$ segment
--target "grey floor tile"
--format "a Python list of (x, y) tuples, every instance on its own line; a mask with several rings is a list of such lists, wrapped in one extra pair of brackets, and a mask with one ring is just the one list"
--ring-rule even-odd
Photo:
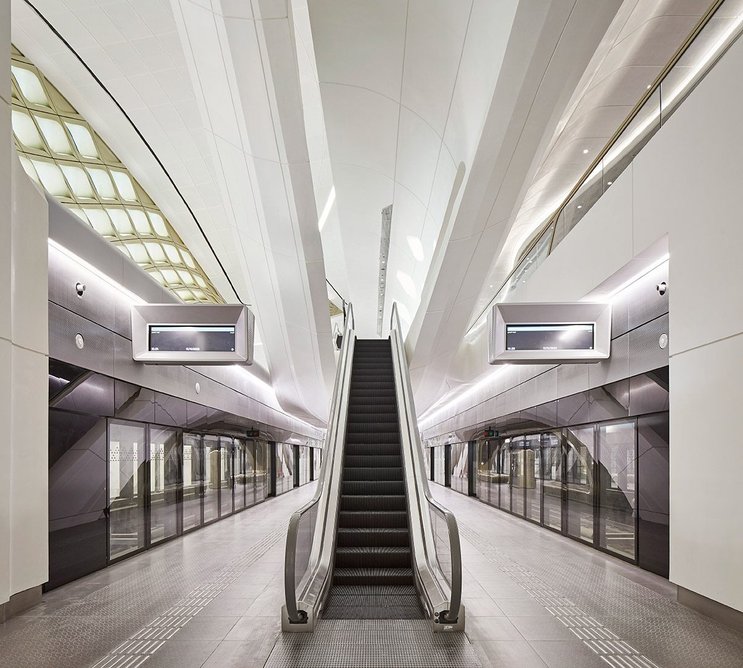
[(277, 614), (270, 616), (257, 617), (243, 616), (233, 627), (225, 638), (228, 641), (252, 641), (261, 642), (267, 637), (275, 638), (281, 631), (281, 625), (280, 616), (277, 610)]
[(521, 640), (523, 638), (513, 624), (506, 617), (471, 617), (466, 620), (466, 633), (470, 640)]
[(244, 615), (256, 598), (233, 598), (220, 596), (216, 598), (199, 613), (199, 616), (233, 616), (240, 617)]
[(192, 641), (221, 640), (225, 638), (235, 625), (242, 618), (238, 616), (206, 616), (199, 614), (186, 624), (173, 638), (174, 641)]
[(545, 668), (546, 664), (529, 644), (523, 640), (511, 640), (509, 641), (474, 641), (473, 644), (484, 664), (493, 668)]
[(201, 668), (218, 646), (218, 641), (196, 641), (176, 642), (168, 641), (144, 663), (149, 668)]
[(502, 599), (494, 598), (495, 602), (507, 617), (528, 616), (547, 616), (551, 618), (554, 616), (541, 604), (532, 598), (524, 599)]
[(477, 616), (477, 617), (484, 616), (503, 616), (504, 614), (497, 604), (490, 597), (486, 598), (468, 598), (464, 600), (467, 618)]
[(560, 621), (550, 616), (537, 616), (533, 617), (513, 617), (509, 619), (527, 641), (537, 640), (538, 641), (569, 641), (575, 643), (576, 639), (573, 633)]
[(580, 643), (569, 641), (529, 641), (532, 646), (549, 668), (607, 668), (605, 664), (600, 657)]

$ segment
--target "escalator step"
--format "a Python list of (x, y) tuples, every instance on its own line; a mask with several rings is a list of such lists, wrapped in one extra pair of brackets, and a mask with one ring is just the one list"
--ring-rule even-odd
[(337, 534), (337, 546), (342, 547), (357, 547), (376, 546), (399, 547), (409, 547), (409, 533), (407, 528), (339, 528)]
[(405, 568), (410, 566), (410, 548), (397, 546), (355, 546), (353, 547), (336, 547), (335, 556), (335, 568)]
[(352, 466), (356, 465), (357, 457), (359, 462), (363, 459), (365, 461), (374, 462), (383, 458), (392, 457), (396, 458), (401, 456), (401, 447), (399, 443), (349, 443), (345, 445), (346, 460), (352, 459), (354, 463), (346, 465)]
[(382, 497), (390, 496), (394, 497), (401, 496), (405, 498), (405, 482), (401, 479), (399, 480), (344, 480), (342, 484), (342, 494), (344, 499), (351, 496), (378, 496)]
[(361, 530), (365, 528), (407, 528), (408, 524), (407, 511), (403, 510), (377, 511), (342, 510), (339, 513), (339, 527), (344, 528), (357, 528)]
[[(394, 468), (398, 468), (402, 466), (402, 456), (400, 452), (400, 446), (395, 444), (394, 446), (389, 446), (396, 448), (395, 454), (385, 455), (387, 454), (363, 455), (356, 454), (355, 449), (359, 446), (346, 446), (346, 453), (344, 461), (344, 468), (383, 468), (387, 467)], [(382, 447), (374, 444), (363, 444), (367, 446), (372, 445), (374, 448), (383, 449), (387, 444)], [(368, 479), (374, 479), (373, 477)]]
[(333, 581), (334, 585), (410, 585), (414, 583), (412, 568), (335, 568)]
[(370, 481), (403, 481), (403, 471), (402, 467), (389, 467), (379, 468), (357, 467), (349, 467), (347, 464), (343, 474), (343, 479), (347, 482)]
[(407, 511), (406, 495), (347, 495), (343, 494), (341, 498), (340, 511), (365, 511), (369, 512), (378, 511)]
[(396, 410), (391, 410), (389, 411), (376, 413), (372, 414), (368, 413), (353, 412), (349, 411), (347, 424), (351, 425), (359, 423), (364, 424), (375, 423), (398, 424), (398, 414)]
[(393, 432), (381, 432), (355, 433), (347, 435), (347, 439), (355, 443), (364, 444), (388, 444), (395, 443), (399, 445), (400, 442), (399, 431)]

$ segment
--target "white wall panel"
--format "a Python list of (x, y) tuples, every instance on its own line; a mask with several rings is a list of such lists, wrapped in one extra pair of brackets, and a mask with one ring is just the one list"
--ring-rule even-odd
[(670, 368), (670, 412), (671, 418), (670, 441), (670, 532), (671, 536), (670, 577), (673, 582), (739, 610), (743, 610), (743, 516), (740, 512), (740, 472), (743, 467), (743, 454), (739, 434), (739, 417), (743, 396), (738, 376), (743, 355), (743, 334), (730, 339), (672, 357)]

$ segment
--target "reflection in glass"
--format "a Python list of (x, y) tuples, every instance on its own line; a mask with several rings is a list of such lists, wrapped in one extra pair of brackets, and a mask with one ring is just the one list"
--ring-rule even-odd
[(233, 443), (231, 438), (226, 438), (222, 437), (220, 440), (220, 458), (221, 462), (220, 469), (220, 517), (225, 517), (233, 512)]
[(212, 521), (218, 518), (219, 510), (219, 483), (220, 479), (219, 472), (219, 438), (215, 436), (205, 435), (203, 439), (204, 467), (203, 498), (203, 520), (204, 524)]
[(308, 483), (310, 478), (309, 473), (310, 448), (307, 446), (299, 446), (298, 450), (299, 452), (299, 484), (300, 486)]
[[(320, 478), (322, 462), (322, 452), (323, 452), (321, 448), (313, 448), (312, 450), (314, 461), (313, 460), (314, 479), (319, 480)], [(426, 470), (427, 474), (430, 475), (430, 458), (429, 448), (425, 448), (427, 456), (428, 467)]]
[(109, 533), (109, 557), (113, 559), (145, 547), (145, 524), (143, 474), (142, 468), (146, 460), (145, 427), (137, 425), (111, 422), (109, 428), (109, 504), (110, 510)]
[(524, 438), (523, 462), (525, 475), (523, 483), (525, 506), (525, 517), (536, 522), (541, 522), (541, 507), (542, 483), (540, 435), (529, 435)]
[[(240, 439), (234, 439), (234, 462), (233, 466), (234, 472), (234, 510), (237, 512), (245, 507), (245, 501), (247, 481), (246, 474), (246, 442)], [(252, 482), (252, 471), (251, 473), (251, 484)], [(251, 496), (252, 494), (252, 484), (251, 486)]]
[(561, 432), (549, 432), (542, 434), (541, 440), (542, 450), (543, 520), (544, 525), (560, 531), (562, 527), (562, 463)]
[(183, 438), (183, 500), (182, 504), (183, 520), (183, 532), (200, 526), (202, 522), (201, 512), (202, 486), (204, 473), (203, 462), (203, 447), (200, 436), (194, 434), (184, 433)]
[(177, 535), (177, 524), (178, 494), (181, 483), (181, 449), (177, 430), (159, 428), (153, 426), (150, 430), (150, 529), (151, 543), (156, 543), (164, 539)]
[(269, 455), (270, 449), (265, 441), (254, 441), (255, 453), (255, 502), (257, 503), (264, 500), (269, 492), (268, 487)]
[(568, 503), (568, 535), (592, 543), (594, 534), (594, 497), (593, 466), (595, 454), (594, 435), (593, 426), (567, 429), (567, 463), (566, 476)]
[[(510, 483), (511, 477), (511, 460), (510, 455), (511, 439), (506, 439), (498, 445), (496, 456), (496, 466), (495, 485), (498, 489), (498, 504), (501, 509), (511, 511), (511, 487)], [(491, 498), (492, 500), (494, 491), (491, 487)]]
[(492, 500), (490, 491), (494, 470), (493, 457), (495, 449), (492, 441), (488, 440), (478, 441), (477, 448), (476, 494), (479, 499), (490, 504), (497, 505), (497, 491), (495, 496)]
[(256, 463), (256, 451), (258, 447), (258, 442), (251, 440), (245, 442), (245, 503), (247, 508), (258, 501), (258, 494), (256, 477), (258, 473)]
[(459, 442), (451, 445), (450, 465), (451, 485), (452, 489), (466, 495), (468, 494), (468, 444)]
[(276, 494), (277, 496), (292, 489), (294, 481), (294, 449), (292, 444), (286, 443), (276, 443)]
[(635, 558), (635, 427), (634, 420), (606, 425), (600, 425), (598, 430), (599, 450), (599, 479), (600, 483), (599, 502), (599, 543), (601, 547), (631, 559)]

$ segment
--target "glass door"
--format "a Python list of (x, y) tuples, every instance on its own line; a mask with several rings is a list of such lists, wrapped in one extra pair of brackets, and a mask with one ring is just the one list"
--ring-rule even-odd
[(220, 517), (225, 517), (233, 513), (233, 492), (234, 488), (233, 469), (233, 443), (232, 438), (220, 437), (220, 485), (219, 483), (220, 490)]
[(530, 475), (533, 476), (533, 461), (529, 467), (525, 451), (526, 442), (523, 437), (511, 438), (510, 449), (510, 475), (511, 497), (511, 512), (521, 517), (525, 517), (525, 489)]
[(203, 438), (204, 470), (203, 485), (203, 523), (206, 524), (217, 519), (219, 515), (219, 492), (220, 476), (219, 471), (220, 467), (219, 455), (220, 457), (219, 437), (206, 434)]
[(594, 539), (594, 461), (595, 457), (594, 426), (566, 428), (566, 446), (567, 450), (566, 461), (567, 513), (567, 532), (570, 536), (592, 544)]
[(234, 470), (234, 510), (236, 512), (244, 508), (246, 504), (245, 498), (246, 496), (246, 444), (244, 440), (240, 439), (234, 439), (234, 462), (233, 466)]
[(269, 482), (268, 478), (270, 469), (269, 457), (270, 449), (266, 441), (254, 441), (255, 487), (255, 502), (257, 503), (264, 500), (267, 496), (269, 492)]
[[(501, 509), (511, 511), (511, 439), (507, 438), (499, 443), (496, 457), (497, 469), (497, 478), (496, 485), (498, 488), (498, 505)], [(491, 489), (491, 499), (493, 493)]]
[(109, 430), (109, 560), (113, 560), (146, 547), (145, 487), (146, 439), (146, 426), (137, 424), (109, 421)]
[(598, 432), (599, 472), (599, 544), (601, 548), (635, 561), (636, 490), (635, 483), (636, 449), (636, 433), (634, 420), (616, 423), (599, 425)]
[(183, 481), (182, 504), (182, 526), (184, 532), (202, 525), (202, 506), (204, 466), (203, 446), (201, 436), (189, 433), (183, 433)]
[(562, 531), (562, 462), (561, 431), (543, 433), (541, 438), (542, 456), (542, 487), (543, 509), (543, 524), (558, 531)]
[(525, 506), (525, 518), (541, 524), (542, 486), (541, 445), (541, 434), (525, 436), (524, 442), (523, 457), (524, 478), (523, 483)]
[(150, 491), (150, 543), (154, 544), (178, 534), (178, 503), (181, 486), (182, 452), (178, 429), (152, 427), (150, 429), (150, 473), (149, 477)]

